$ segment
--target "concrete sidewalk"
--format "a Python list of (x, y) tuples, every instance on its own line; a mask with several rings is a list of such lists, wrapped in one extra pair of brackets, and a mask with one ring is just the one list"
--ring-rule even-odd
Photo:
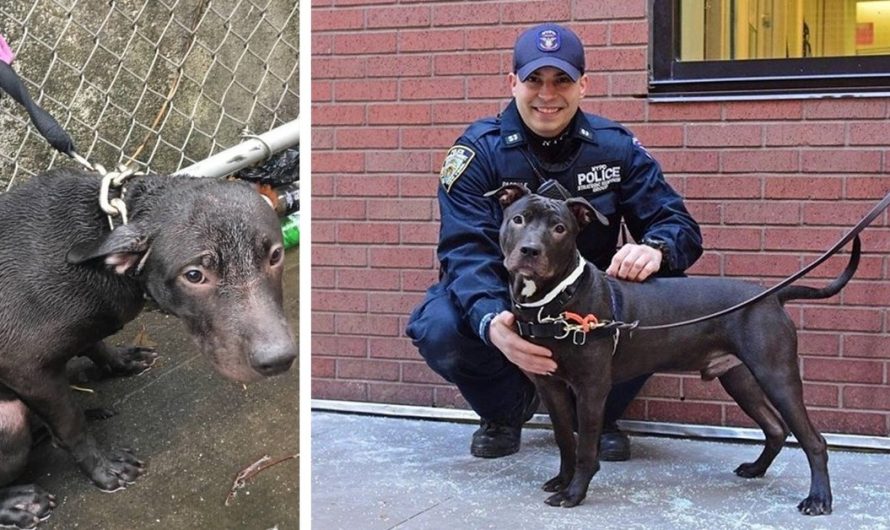
[(763, 478), (748, 480), (737, 477), (731, 471), (740, 463), (753, 460), (759, 453), (760, 445), (655, 437), (633, 436), (633, 460), (622, 463), (605, 463), (593, 481), (585, 503), (571, 510), (544, 505), (547, 494), (539, 487), (558, 470), (558, 452), (548, 429), (525, 429), (522, 450), (516, 455), (490, 461), (469, 456), (469, 439), (476, 425), (320, 412), (312, 412), (312, 528), (321, 530), (526, 529), (721, 529), (725, 528), (790, 529), (890, 529), (890, 454), (831, 450), (829, 463), (834, 495), (834, 514), (810, 518), (799, 514), (796, 507), (809, 488), (809, 471), (804, 454), (798, 447), (786, 447)]
[[(90, 422), (88, 427), (103, 447), (129, 447), (148, 465), (145, 475), (128, 488), (111, 494), (100, 491), (79, 471), (69, 454), (45, 441), (32, 450), (28, 473), (20, 482), (35, 482), (57, 497), (58, 504), (51, 518), (37, 528), (44, 530), (94, 529), (99, 530), (183, 529), (232, 530), (298, 529), (298, 458), (290, 459), (260, 472), (241, 489), (228, 507), (224, 504), (237, 473), (266, 454), (275, 459), (298, 454), (298, 370), (296, 365), (285, 375), (244, 387), (220, 377), (199, 353), (178, 319), (149, 311), (111, 340), (112, 344), (129, 342), (142, 327), (160, 355), (155, 367), (143, 375), (84, 384), (95, 393), (77, 393), (83, 407), (111, 407), (117, 414), (108, 420)], [(285, 280), (285, 308), (295, 332), (298, 327), (297, 251), (289, 252)]]

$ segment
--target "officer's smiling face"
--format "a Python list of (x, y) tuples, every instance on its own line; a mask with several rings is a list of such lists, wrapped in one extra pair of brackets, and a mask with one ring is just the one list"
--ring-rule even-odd
[(511, 89), (523, 122), (535, 133), (546, 138), (555, 137), (565, 129), (577, 111), (587, 88), (588, 78), (586, 74), (581, 76), (577, 82), (564, 72), (554, 67), (542, 67), (528, 76), (525, 81), (521, 81), (514, 73), (509, 74)]

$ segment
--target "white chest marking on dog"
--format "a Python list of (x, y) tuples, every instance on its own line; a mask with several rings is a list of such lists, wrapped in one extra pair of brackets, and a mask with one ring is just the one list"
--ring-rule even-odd
[(533, 280), (527, 279), (523, 279), (524, 284), (522, 289), (520, 295), (524, 297), (531, 297), (537, 291), (537, 287)]
[[(539, 300), (535, 302), (520, 304), (515, 304), (520, 307), (541, 307), (553, 300), (556, 296), (570, 285), (581, 276), (587, 263), (578, 252), (576, 258), (578, 261), (576, 268), (561, 282), (552, 290)], [(529, 285), (526, 284), (520, 294), (524, 296)]]

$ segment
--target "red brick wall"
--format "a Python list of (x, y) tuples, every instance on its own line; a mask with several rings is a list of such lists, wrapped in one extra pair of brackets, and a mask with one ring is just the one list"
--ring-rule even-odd
[[(435, 196), (438, 170), (447, 149), (470, 121), (496, 112), (507, 102), (512, 43), (521, 29), (542, 21), (569, 22), (587, 45), (592, 89), (584, 108), (627, 124), (662, 163), (671, 183), (682, 193), (702, 226), (707, 251), (692, 273), (758, 279), (770, 284), (800, 268), (831, 245), (890, 189), (888, 98), (723, 102), (655, 103), (645, 100), (648, 27), (645, 0), (515, 2), (511, 1), (445, 2), (437, 1), (313, 0), (312, 23), (313, 397), (320, 398), (441, 406), (465, 406), (456, 391), (428, 370), (403, 333), (408, 314), (437, 276), (435, 253), (438, 224)], [(819, 427), (825, 431), (887, 435), (890, 427), (890, 232), (886, 212), (863, 236), (865, 255), (856, 277), (840, 295), (826, 302), (788, 305), (800, 331), (801, 365), (808, 405)], [(717, 383), (703, 383), (695, 376), (660, 375), (653, 378), (630, 412), (633, 418), (715, 424), (750, 425)], [(810, 279), (819, 285), (842, 269), (846, 257), (837, 257), (815, 271)]]

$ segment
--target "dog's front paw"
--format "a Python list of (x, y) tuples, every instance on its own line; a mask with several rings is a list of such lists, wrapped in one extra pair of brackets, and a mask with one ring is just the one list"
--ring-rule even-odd
[(583, 493), (580, 494), (572, 493), (568, 490), (556, 493), (544, 501), (551, 506), (558, 506), (567, 508), (576, 506), (582, 502), (586, 495)]
[(19, 528), (34, 528), (42, 521), (48, 518), (56, 505), (55, 498), (37, 485), (23, 485), (10, 487), (0, 490), (0, 525)]
[(743, 463), (737, 467), (734, 471), (735, 474), (743, 478), (756, 478), (763, 477), (766, 471), (766, 468), (755, 463)]
[(567, 487), (571, 480), (571, 477), (564, 477), (561, 475), (557, 475), (546, 482), (542, 485), (542, 489), (547, 492), (558, 492), (563, 490)]
[(798, 510), (805, 515), (827, 515), (832, 513), (832, 503), (830, 498), (824, 498), (818, 495), (811, 495), (799, 503)]
[(144, 471), (145, 466), (128, 448), (111, 452), (89, 472), (92, 481), (101, 489), (108, 492), (118, 491), (133, 483)]
[(122, 376), (137, 375), (148, 370), (153, 366), (157, 359), (158, 355), (153, 348), (134, 346), (121, 346), (109, 348), (111, 352), (106, 361), (106, 369), (111, 375)]

